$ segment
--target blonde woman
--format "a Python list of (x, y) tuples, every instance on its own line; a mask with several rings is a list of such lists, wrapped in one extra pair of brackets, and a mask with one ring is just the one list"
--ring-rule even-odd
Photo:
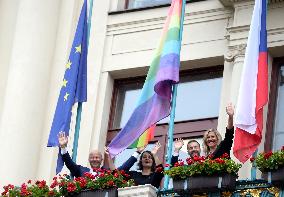
[(205, 132), (203, 139), (203, 150), (205, 154), (206, 157), (209, 157), (213, 159), (220, 157), (226, 153), (227, 153), (229, 157), (230, 151), (233, 143), (234, 133), (233, 119), (234, 113), (234, 108), (231, 103), (226, 107), (226, 111), (228, 115), (228, 124), (226, 128), (226, 132), (224, 140), (222, 140), (221, 134), (215, 129), (209, 129), (209, 130)]

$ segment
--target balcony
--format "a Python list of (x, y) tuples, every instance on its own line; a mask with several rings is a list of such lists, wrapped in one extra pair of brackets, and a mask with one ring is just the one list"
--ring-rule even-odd
[(284, 197), (284, 187), (276, 187), (270, 184), (263, 180), (247, 181), (249, 180), (238, 180), (237, 183), (236, 189), (232, 191), (220, 191), (208, 193), (191, 193), (190, 190), (182, 190), (184, 191), (172, 189), (165, 191), (157, 191), (153, 186), (149, 185), (136, 186), (127, 188), (119, 189), (118, 194), (119, 197), (134, 196), (148, 197), (165, 196), (178, 196), (207, 197), (205, 196), (214, 197), (243, 197), (241, 196), (248, 197)]

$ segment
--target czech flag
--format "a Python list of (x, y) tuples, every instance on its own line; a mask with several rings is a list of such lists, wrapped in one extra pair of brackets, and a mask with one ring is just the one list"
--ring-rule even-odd
[(233, 151), (237, 159), (243, 163), (247, 161), (257, 149), (262, 139), (263, 121), (263, 108), (268, 100), (268, 71), (267, 48), (266, 16), (267, 8), (267, 4), (266, 0), (255, 0), (255, 4), (252, 17), (245, 56), (243, 71), (239, 92), (238, 102), (236, 112), (236, 130)]

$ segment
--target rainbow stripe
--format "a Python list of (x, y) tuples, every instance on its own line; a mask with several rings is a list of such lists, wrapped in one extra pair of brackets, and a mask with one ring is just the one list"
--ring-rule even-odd
[(153, 125), (145, 131), (129, 148), (134, 148), (146, 146), (149, 142), (150, 141), (153, 139), (154, 139), (154, 133), (156, 125)]
[(170, 102), (173, 83), (178, 83), (179, 79), (180, 55), (181, 42), (180, 33), (181, 16), (182, 6), (182, 0), (173, 0), (164, 26), (162, 36), (158, 47), (155, 52), (155, 55), (150, 66), (138, 103), (127, 123), (109, 145), (109, 152), (113, 157), (124, 150), (143, 134), (150, 127), (169, 115), (170, 111)]

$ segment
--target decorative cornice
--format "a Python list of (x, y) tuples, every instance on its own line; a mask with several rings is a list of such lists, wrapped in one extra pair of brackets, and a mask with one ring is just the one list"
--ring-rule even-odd
[[(221, 3), (226, 7), (234, 7), (234, 4), (244, 2), (249, 2), (253, 0), (220, 0)], [(268, 0), (268, 4), (274, 4), (284, 2), (284, 0)]]
[(231, 62), (235, 61), (235, 58), (239, 56), (243, 56), (245, 55), (246, 45), (247, 44), (239, 44), (241, 45), (237, 45), (230, 47), (229, 48), (225, 57), (225, 61), (227, 62)]

